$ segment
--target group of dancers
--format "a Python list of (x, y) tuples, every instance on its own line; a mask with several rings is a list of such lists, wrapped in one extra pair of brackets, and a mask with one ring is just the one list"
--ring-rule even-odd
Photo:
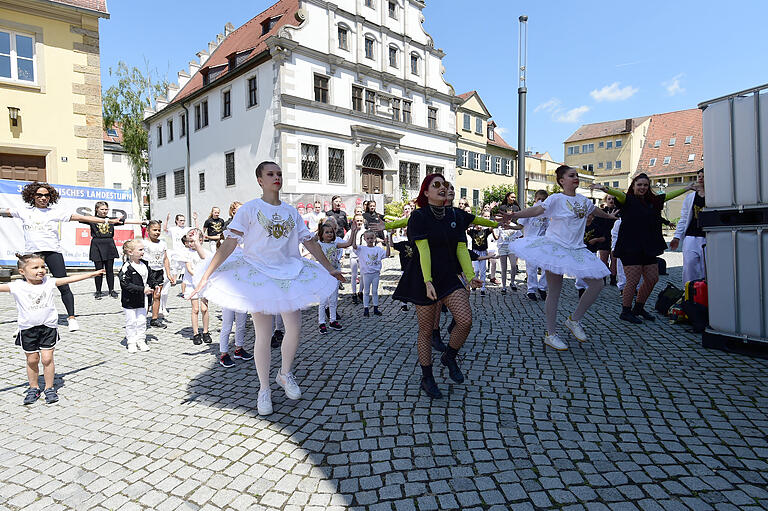
[[(703, 178), (696, 184), (666, 195), (652, 193), (647, 175), (636, 175), (626, 193), (596, 185), (615, 200), (602, 209), (576, 191), (580, 183), (577, 169), (561, 165), (555, 174), (562, 193), (536, 192), (533, 206), (521, 210), (513, 194), (508, 194), (491, 219), (491, 207), (475, 216), (465, 203), (454, 208), (455, 188), (440, 174), (430, 174), (423, 180), (415, 204), (404, 207), (404, 218), (386, 220), (371, 207), (357, 209), (350, 223), (336, 196), (330, 210), (321, 215), (303, 212), (279, 199), (284, 175), (275, 162), (263, 162), (254, 171), (263, 196), (245, 203), (232, 203), (229, 221), (221, 220), (219, 208), (213, 208), (204, 229), (185, 227), (185, 218), (179, 214), (165, 230), (174, 242), (173, 252), (161, 238), (162, 222), (153, 219), (145, 224), (146, 236), (123, 243), (123, 262), (119, 274), (128, 352), (146, 351), (147, 301), (151, 312), (150, 326), (162, 328), (169, 289), (181, 280), (183, 296), (190, 301), (194, 344), (210, 343), (208, 301), (221, 305), (220, 364), (231, 368), (234, 359), (254, 360), (260, 384), (256, 406), (260, 415), (272, 413), (270, 381), (271, 347), (281, 347), (280, 367), (274, 379), (288, 399), (299, 399), (302, 391), (292, 371), (299, 342), (302, 310), (317, 304), (320, 333), (342, 329), (337, 313), (338, 289), (346, 281), (340, 263), (345, 249), (351, 247), (353, 299), (357, 302), (357, 272), (363, 292), (363, 316), (379, 315), (378, 290), (382, 262), (393, 247), (398, 250), (403, 271), (392, 297), (416, 309), (418, 362), (422, 370), (421, 389), (432, 399), (443, 397), (432, 371), (432, 347), (441, 351), (440, 361), (456, 384), (465, 381), (457, 357), (472, 329), (472, 311), (469, 298), (472, 288), (484, 295), (486, 260), (502, 262), (502, 294), (506, 294), (508, 270), (513, 291), (517, 258), (526, 262), (528, 299), (545, 301), (546, 326), (542, 336), (545, 345), (560, 351), (569, 347), (557, 328), (557, 313), (564, 275), (574, 276), (581, 290), (578, 304), (563, 323), (578, 342), (590, 340), (582, 320), (598, 296), (612, 267), (595, 247), (611, 246), (606, 233), (586, 227), (599, 219), (619, 232), (612, 255), (618, 258), (626, 275), (621, 318), (636, 324), (653, 318), (643, 307), (659, 276), (655, 258), (667, 248), (661, 233), (661, 210), (665, 201), (694, 188), (703, 199)], [(29, 387), (23, 403), (30, 404), (39, 399), (39, 362), (43, 362), (46, 402), (58, 401), (53, 384), (53, 351), (59, 337), (52, 288), (58, 287), (67, 311), (70, 331), (78, 329), (69, 283), (95, 277), (97, 298), (102, 298), (101, 280), (106, 274), (109, 293), (115, 292), (110, 272), (117, 250), (103, 241), (123, 219), (107, 217), (107, 203), (97, 203), (95, 216), (82, 216), (55, 205), (59, 196), (50, 184), (34, 182), (23, 188), (22, 197), (29, 207), (0, 211), (0, 216), (20, 218), (24, 224), (25, 252), (18, 255), (18, 269), (23, 278), (0, 286), (0, 292), (11, 292), (19, 309), (16, 341), (26, 353)], [(60, 246), (58, 223), (68, 221), (90, 223), (93, 237), (91, 256), (97, 270), (67, 278)], [(695, 220), (703, 200), (685, 199), (691, 211), (684, 231), (684, 247), (692, 254), (697, 246)], [(438, 332), (441, 310), (446, 308), (452, 316), (449, 342), (444, 346)], [(244, 348), (244, 327), (250, 312), (256, 336), (252, 355)], [(229, 335), (235, 324), (235, 351), (229, 356)], [(489, 238), (495, 241), (496, 249), (489, 253)], [(683, 237), (677, 233), (673, 245)]]

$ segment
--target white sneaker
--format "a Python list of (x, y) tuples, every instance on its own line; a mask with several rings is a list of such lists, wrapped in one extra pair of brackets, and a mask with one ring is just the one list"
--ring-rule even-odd
[(544, 343), (555, 349), (559, 351), (563, 351), (568, 349), (568, 345), (556, 334), (550, 335), (545, 335), (544, 339)]
[(136, 353), (137, 351), (137, 344), (135, 343), (128, 343), (127, 346), (128, 352), (131, 353)]
[(580, 342), (588, 342), (588, 337), (584, 330), (579, 321), (572, 320), (570, 316), (564, 322), (565, 326), (569, 329), (575, 338)]
[(68, 328), (70, 332), (73, 332), (79, 330), (79, 324), (75, 318), (68, 318)]
[(136, 345), (140, 351), (146, 352), (150, 350), (144, 339), (138, 339)]
[(259, 391), (258, 395), (257, 406), (257, 410), (259, 415), (268, 415), (272, 413), (273, 409), (271, 397), (271, 391), (268, 389)]
[(169, 311), (166, 309), (160, 309), (158, 313), (164, 317), (169, 316)]
[(301, 391), (295, 380), (293, 374), (289, 372), (284, 374), (280, 371), (279, 371), (276, 377), (276, 383), (281, 386), (284, 390), (287, 397), (292, 400), (296, 400), (301, 398)]

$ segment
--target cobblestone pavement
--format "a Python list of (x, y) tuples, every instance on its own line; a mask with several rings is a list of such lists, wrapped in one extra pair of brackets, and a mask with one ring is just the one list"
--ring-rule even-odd
[[(262, 419), (255, 412), (257, 374), (251, 361), (226, 370), (217, 363), (217, 346), (191, 344), (187, 306), (173, 296), (168, 330), (152, 329), (151, 353), (127, 354), (123, 338), (123, 316), (117, 299), (93, 300), (90, 281), (74, 285), (82, 330), (71, 335), (64, 327), (56, 356), (59, 404), (21, 406), (26, 380), (22, 353), (11, 343), (16, 313), (8, 293), (0, 296), (0, 436), (0, 509), (148, 509), (417, 510), (450, 509), (643, 509), (747, 510), (768, 508), (768, 376), (767, 361), (702, 349), (697, 337), (662, 320), (639, 326), (618, 323), (618, 290), (607, 287), (584, 321), (594, 340), (581, 345), (570, 337), (571, 351), (559, 353), (542, 346), (543, 303), (527, 301), (522, 291), (502, 297), (494, 286), (483, 299), (474, 293), (475, 322), (464, 352), (465, 385), (453, 384), (436, 369), (438, 384), (448, 398), (430, 403), (418, 390), (413, 310), (405, 313), (389, 298), (398, 276), (391, 259), (382, 277), (384, 318), (364, 318), (351, 303), (348, 284), (341, 297), (344, 331), (318, 335), (315, 310), (304, 314), (303, 338), (295, 372), (305, 394), (299, 402), (287, 402), (281, 389), (273, 389), (275, 414)], [(679, 255), (669, 254), (670, 274), (656, 288), (680, 279)], [(572, 281), (566, 281), (561, 313), (576, 307)], [(211, 323), (215, 338), (218, 334), (219, 309), (215, 307)]]

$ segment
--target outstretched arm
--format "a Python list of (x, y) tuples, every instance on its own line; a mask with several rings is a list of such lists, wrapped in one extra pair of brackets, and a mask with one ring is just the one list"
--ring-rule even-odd
[(536, 217), (542, 214), (546, 211), (544, 207), (540, 205), (536, 205), (522, 210), (521, 211), (509, 213), (512, 219)]
[[(224, 240), (219, 248), (214, 255), (210, 264), (206, 270), (194, 291), (190, 296), (190, 299), (194, 298), (207, 283), (208, 279), (213, 272), (220, 267), (223, 262), (230, 256), (237, 246), (238, 242), (238, 239), (234, 237), (229, 237)], [(230, 229), (230, 232), (241, 239), (244, 233)]]
[[(400, 228), (406, 227), (408, 223), (408, 217), (407, 217), (389, 222), (384, 223), (383, 226), (384, 228), (378, 230), (394, 230)], [(372, 226), (373, 228), (377, 227), (381, 225), (381, 223), (377, 223)]]
[(617, 202), (622, 205), (626, 202), (626, 194), (619, 190), (608, 187), (604, 185), (593, 183), (590, 187), (590, 189), (595, 189), (600, 190), (606, 193), (615, 197)]
[(10, 209), (8, 208), (0, 208), (0, 217), (3, 217), (10, 218), (13, 216)]
[(610, 214), (599, 208), (595, 208), (593, 211), (594, 216), (601, 218), (615, 220), (619, 217), (614, 216), (616, 215), (614, 214)]
[(664, 201), (666, 202), (673, 199), (678, 197), (694, 189), (693, 183), (685, 187), (670, 192), (665, 195)]
[(55, 286), (61, 286), (88, 279), (97, 276), (105, 274), (106, 270), (102, 268), (102, 269), (87, 273), (69, 276), (55, 279)]
[(499, 223), (495, 221), (481, 217), (476, 216), (472, 222), (473, 225), (481, 226), (486, 227), (495, 228), (499, 226)]
[(96, 224), (103, 223), (117, 224), (121, 222), (121, 218), (105, 218), (93, 216), (76, 214), (76, 213), (71, 215), (70, 220), (71, 221)]

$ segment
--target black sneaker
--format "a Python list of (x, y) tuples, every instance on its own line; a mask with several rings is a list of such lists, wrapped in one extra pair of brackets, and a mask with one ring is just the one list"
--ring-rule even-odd
[(527, 297), (532, 301), (538, 301), (536, 294), (532, 292), (528, 292), (530, 293), (527, 293)]
[(366, 317), (370, 317), (369, 309), (367, 308), (368, 307), (364, 308), (363, 316)]
[(430, 376), (422, 376), (420, 387), (427, 395), (431, 399), (442, 399), (442, 394), (437, 386), (433, 376), (429, 375)]
[(193, 335), (193, 344), (196, 345), (201, 345), (203, 342), (203, 338), (202, 334), (198, 333)]
[(220, 365), (226, 368), (229, 368), (234, 366), (235, 365), (228, 353), (222, 353), (219, 360)]
[(49, 388), (44, 390), (44, 392), (46, 404), (52, 404), (58, 402), (59, 400), (58, 394), (54, 388)]
[(507, 293), (507, 292), (506, 288), (502, 288), (504, 289), (501, 289), (501, 295), (506, 295)]
[(578, 292), (578, 296), (580, 299), (586, 290), (582, 288), (581, 288), (577, 290)]
[(319, 332), (322, 334), (327, 334), (327, 328), (325, 323), (323, 323), (319, 325)]
[(339, 331), (343, 329), (342, 325), (337, 321), (333, 321), (328, 325), (331, 329)]
[(541, 290), (539, 290), (539, 295), (542, 300), (546, 300), (547, 296), (547, 291)]
[(94, 298), (97, 300), (101, 300), (101, 298), (106, 294), (99, 291), (94, 293)]
[(112, 298), (118, 298), (119, 296), (119, 294), (115, 291), (113, 290), (109, 292), (109, 296)]
[(212, 338), (209, 332), (204, 332), (202, 335), (203, 341), (208, 344), (211, 344), (212, 342)]
[(283, 332), (279, 330), (275, 330), (271, 339), (271, 343), (270, 344), (272, 348), (276, 348), (280, 346), (282, 342), (284, 336)]
[(40, 388), (34, 388), (30, 387), (26, 392), (25, 399), (24, 397), (23, 404), (25, 405), (29, 405), (34, 403), (40, 397), (41, 393)]
[(480, 290), (480, 295), (483, 296), (487, 295), (486, 294), (485, 290), (483, 289)]
[(164, 329), (168, 327), (157, 318), (155, 318), (150, 320), (149, 325), (152, 327)]
[(619, 317), (622, 320), (635, 324), (642, 324), (643, 321), (632, 313), (633, 312), (622, 312)]
[(406, 312), (410, 309), (409, 308), (407, 304), (403, 304), (405, 305), (402, 305), (400, 310), (404, 312)]
[(233, 358), (243, 360), (249, 360), (253, 359), (253, 355), (245, 350), (244, 348), (240, 347), (236, 347), (235, 351), (233, 354)]
[(379, 311), (378, 306), (374, 306), (373, 309), (373, 314), (377, 316), (382, 316), (382, 313)]

